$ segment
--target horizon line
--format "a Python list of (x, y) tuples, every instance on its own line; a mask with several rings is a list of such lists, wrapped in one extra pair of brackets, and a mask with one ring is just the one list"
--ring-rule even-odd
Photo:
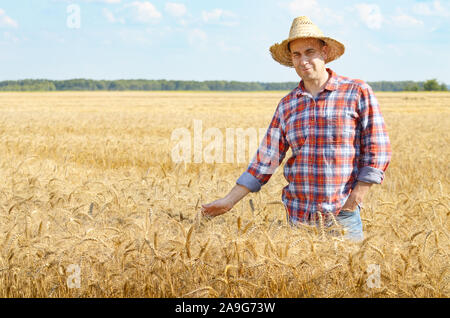
[[(231, 82), (254, 83), (298, 83), (302, 80), (301, 78), (297, 81), (273, 81), (269, 82), (265, 81), (255, 81), (233, 80), (222, 80), (218, 79), (210, 80), (189, 80), (169, 79), (165, 79), (161, 78), (157, 79), (133, 78), (126, 79), (122, 78), (114, 79), (95, 79), (91, 78), (73, 77), (75, 78), (63, 79), (34, 78), (10, 79), (0, 79), (0, 82), (13, 81), (38, 80), (36, 81), (60, 81), (81, 80), (104, 81), (159, 81), (194, 82)], [(424, 82), (430, 80), (437, 80), (437, 78), (429, 78), (431, 79), (419, 80), (420, 81), (414, 80), (363, 80), (366, 82), (414, 82), (419, 83)], [(444, 84), (449, 85), (445, 82), (439, 82)]]

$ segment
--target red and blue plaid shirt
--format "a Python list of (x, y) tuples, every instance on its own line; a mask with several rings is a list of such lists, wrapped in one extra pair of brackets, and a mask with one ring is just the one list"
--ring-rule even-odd
[(289, 148), (292, 148), (292, 155), (287, 161), (284, 167), (284, 176), (288, 183), (282, 192), (282, 200), (289, 213), (290, 220), (310, 223), (317, 220), (317, 212), (338, 214), (357, 182), (381, 183), (391, 158), (391, 147), (384, 121), (376, 98), (370, 86), (362, 81), (339, 76), (327, 67), (330, 77), (324, 89), (315, 98), (305, 90), (303, 81), (280, 101), (268, 129), (256, 154), (246, 170), (236, 182), (246, 187), (252, 192), (257, 192), (268, 181), (275, 170), (282, 162)]

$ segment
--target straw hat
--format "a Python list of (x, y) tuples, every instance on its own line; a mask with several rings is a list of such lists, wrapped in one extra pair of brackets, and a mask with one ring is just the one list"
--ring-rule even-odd
[(328, 63), (340, 57), (345, 52), (345, 46), (341, 43), (331, 38), (324, 36), (322, 31), (314, 24), (313, 24), (309, 18), (305, 16), (294, 18), (289, 34), (289, 38), (280, 43), (275, 44), (270, 47), (270, 51), (273, 58), (275, 60), (281, 64), (289, 67), (293, 67), (291, 56), (288, 45), (291, 41), (302, 38), (315, 38), (323, 40), (329, 46), (329, 53), (324, 63)]

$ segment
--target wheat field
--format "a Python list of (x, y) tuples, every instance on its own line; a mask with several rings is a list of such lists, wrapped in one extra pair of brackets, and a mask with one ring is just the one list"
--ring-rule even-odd
[(227, 194), (248, 163), (175, 163), (170, 155), (175, 143), (170, 134), (179, 127), (193, 132), (193, 119), (201, 121), (204, 129), (215, 127), (225, 133), (226, 128), (266, 128), (280, 99), (287, 92), (229, 92), (50, 92), (46, 93), (0, 93), (0, 102), (0, 297), (449, 297), (450, 207), (449, 180), (450, 136), (450, 93), (377, 93), (392, 144), (393, 156), (382, 185), (373, 186), (365, 200), (362, 212), (365, 240), (354, 244), (313, 227), (289, 227), (281, 200), (281, 190), (286, 184), (280, 168), (259, 193), (248, 195), (227, 214), (208, 220), (199, 215), (200, 206)]

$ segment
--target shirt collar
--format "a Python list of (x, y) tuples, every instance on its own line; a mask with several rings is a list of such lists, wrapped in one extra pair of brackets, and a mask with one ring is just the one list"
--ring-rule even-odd
[[(330, 75), (330, 76), (324, 88), (324, 90), (335, 91), (338, 87), (338, 77), (336, 73), (332, 70), (330, 68), (326, 68), (326, 70)], [(309, 94), (306, 90), (303, 79), (302, 79), (297, 88), (297, 97), (304, 94)]]

